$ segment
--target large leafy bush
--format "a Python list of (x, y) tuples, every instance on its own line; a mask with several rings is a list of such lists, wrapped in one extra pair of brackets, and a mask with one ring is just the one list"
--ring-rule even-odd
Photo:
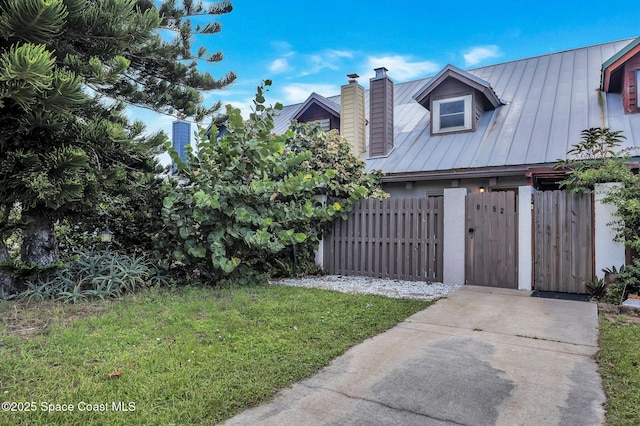
[(639, 166), (631, 161), (631, 154), (634, 149), (621, 149), (620, 146), (625, 138), (620, 131), (612, 131), (607, 128), (593, 128), (582, 131), (582, 141), (574, 145), (568, 153), (571, 157), (557, 162), (556, 167), (569, 169), (567, 177), (561, 184), (573, 193), (590, 192), (596, 183), (615, 182), (622, 184), (608, 189), (602, 202), (612, 205), (616, 208), (616, 219), (612, 224), (617, 232), (617, 239), (636, 250), (640, 250), (640, 182), (637, 172)]
[(319, 193), (335, 199), (347, 199), (352, 192), (361, 188), (365, 189), (369, 198), (383, 198), (387, 196), (380, 187), (382, 172), (378, 170), (365, 173), (365, 163), (359, 158), (351, 154), (351, 146), (348, 141), (339, 135), (337, 131), (325, 132), (318, 122), (306, 123), (293, 122), (290, 127), (290, 132), (286, 141), (286, 148), (295, 153), (309, 151), (313, 154), (301, 162), (295, 169), (304, 172), (310, 170), (321, 172), (327, 170), (335, 170), (336, 174), (326, 185), (318, 188)]
[[(274, 108), (265, 105), (264, 92), (270, 81), (266, 81), (264, 86), (259, 86), (255, 101), (255, 110), (245, 122), (237, 109), (227, 106), (226, 132), (221, 136), (214, 127), (210, 132), (201, 131), (195, 150), (187, 152), (187, 162), (182, 162), (176, 152), (168, 147), (177, 166), (180, 185), (164, 199), (163, 217), (167, 231), (175, 239), (166, 241), (177, 246), (172, 250), (174, 265), (179, 267), (188, 274), (203, 279), (220, 283), (227, 280), (242, 284), (250, 284), (270, 271), (278, 254), (302, 243), (312, 245), (317, 239), (323, 225), (337, 216), (346, 214), (357, 200), (376, 193), (378, 178), (362, 178), (362, 164), (352, 169), (353, 177), (342, 177), (342, 190), (337, 190), (339, 163), (333, 169), (313, 160), (314, 154), (303, 144), (294, 145), (293, 140), (313, 141), (313, 133), (302, 135), (293, 129), (279, 136), (273, 133), (273, 116), (282, 106), (278, 103)], [(317, 195), (327, 194), (341, 197), (324, 204), (318, 202)]]

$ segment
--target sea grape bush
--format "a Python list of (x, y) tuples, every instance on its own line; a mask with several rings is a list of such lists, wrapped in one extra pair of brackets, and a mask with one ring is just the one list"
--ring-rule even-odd
[(279, 103), (273, 107), (265, 105), (264, 91), (271, 81), (266, 81), (258, 89), (254, 102), (255, 110), (245, 122), (238, 109), (227, 106), (226, 133), (220, 135), (214, 126), (208, 132), (202, 128), (194, 150), (187, 149), (187, 162), (182, 161), (175, 150), (167, 147), (177, 167), (177, 177), (180, 183), (163, 201), (163, 218), (165, 226), (175, 245), (172, 251), (173, 266), (182, 268), (189, 276), (199, 274), (199, 279), (218, 283), (229, 281), (247, 285), (268, 272), (276, 254), (295, 244), (312, 243), (317, 240), (321, 224), (345, 215), (355, 202), (371, 193), (371, 189), (363, 185), (353, 185), (347, 198), (323, 204), (317, 202), (316, 195), (324, 193), (336, 178), (336, 170), (332, 168), (321, 170), (310, 168), (305, 170), (302, 165), (314, 155), (307, 149), (291, 149), (287, 143), (295, 137), (294, 131), (290, 130), (281, 135), (273, 134), (273, 114), (283, 108)]

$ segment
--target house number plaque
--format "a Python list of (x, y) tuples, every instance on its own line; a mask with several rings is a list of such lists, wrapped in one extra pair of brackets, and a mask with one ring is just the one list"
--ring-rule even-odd
[[(492, 206), (492, 210), (494, 213), (498, 211), (497, 206)], [(500, 214), (504, 214), (504, 209), (505, 208), (501, 207), (499, 212)], [(480, 204), (477, 204), (476, 207), (477, 210), (479, 210), (481, 209)], [(485, 205), (485, 211), (487, 210), (488, 206)]]

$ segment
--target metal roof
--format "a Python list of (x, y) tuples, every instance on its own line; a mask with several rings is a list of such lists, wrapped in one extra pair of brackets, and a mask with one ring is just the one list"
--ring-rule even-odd
[[(622, 130), (626, 138), (623, 147), (640, 147), (640, 114), (624, 114), (620, 94), (599, 91), (602, 65), (635, 39), (627, 39), (468, 70), (468, 73), (489, 84), (503, 104), (483, 114), (478, 123), (475, 132), (430, 136), (429, 112), (413, 99), (429, 82), (430, 78), (394, 84), (394, 149), (385, 157), (368, 158), (368, 153), (361, 155), (369, 170), (381, 169), (385, 174), (505, 167), (549, 164), (564, 157), (573, 144), (579, 142), (581, 130), (593, 127), (608, 127), (614, 130)], [(301, 106), (297, 105), (286, 106), (276, 118), (275, 132), (285, 132), (291, 119)], [(369, 90), (365, 94), (365, 115), (369, 116)], [(326, 98), (339, 105), (340, 95)]]
[(632, 41), (622, 49), (606, 61), (603, 63), (602, 68), (606, 68), (612, 65), (612, 64), (623, 56), (638, 45), (640, 44), (640, 36)]

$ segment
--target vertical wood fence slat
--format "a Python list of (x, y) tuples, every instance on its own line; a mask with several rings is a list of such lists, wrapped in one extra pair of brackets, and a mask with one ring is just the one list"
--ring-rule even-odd
[[(367, 230), (367, 235), (373, 235), (375, 229), (376, 217), (376, 211), (377, 203), (373, 200), (365, 200), (365, 208), (368, 213), (369, 222)], [(366, 238), (368, 246), (368, 258), (367, 266), (365, 269), (367, 276), (371, 276), (373, 267), (372, 266), (375, 262), (375, 257), (377, 252), (375, 248), (376, 244), (375, 239), (371, 238)]]
[(372, 276), (383, 278), (437, 282), (442, 280), (442, 270), (443, 204), (440, 197), (403, 199), (395, 198), (381, 200), (361, 200), (349, 214), (347, 220), (338, 219), (325, 237), (325, 270), (331, 274)]
[(574, 293), (586, 293), (586, 284), (593, 276), (592, 200), (590, 195), (580, 195), (570, 194), (566, 191), (546, 191), (534, 193), (534, 286), (535, 290)]

